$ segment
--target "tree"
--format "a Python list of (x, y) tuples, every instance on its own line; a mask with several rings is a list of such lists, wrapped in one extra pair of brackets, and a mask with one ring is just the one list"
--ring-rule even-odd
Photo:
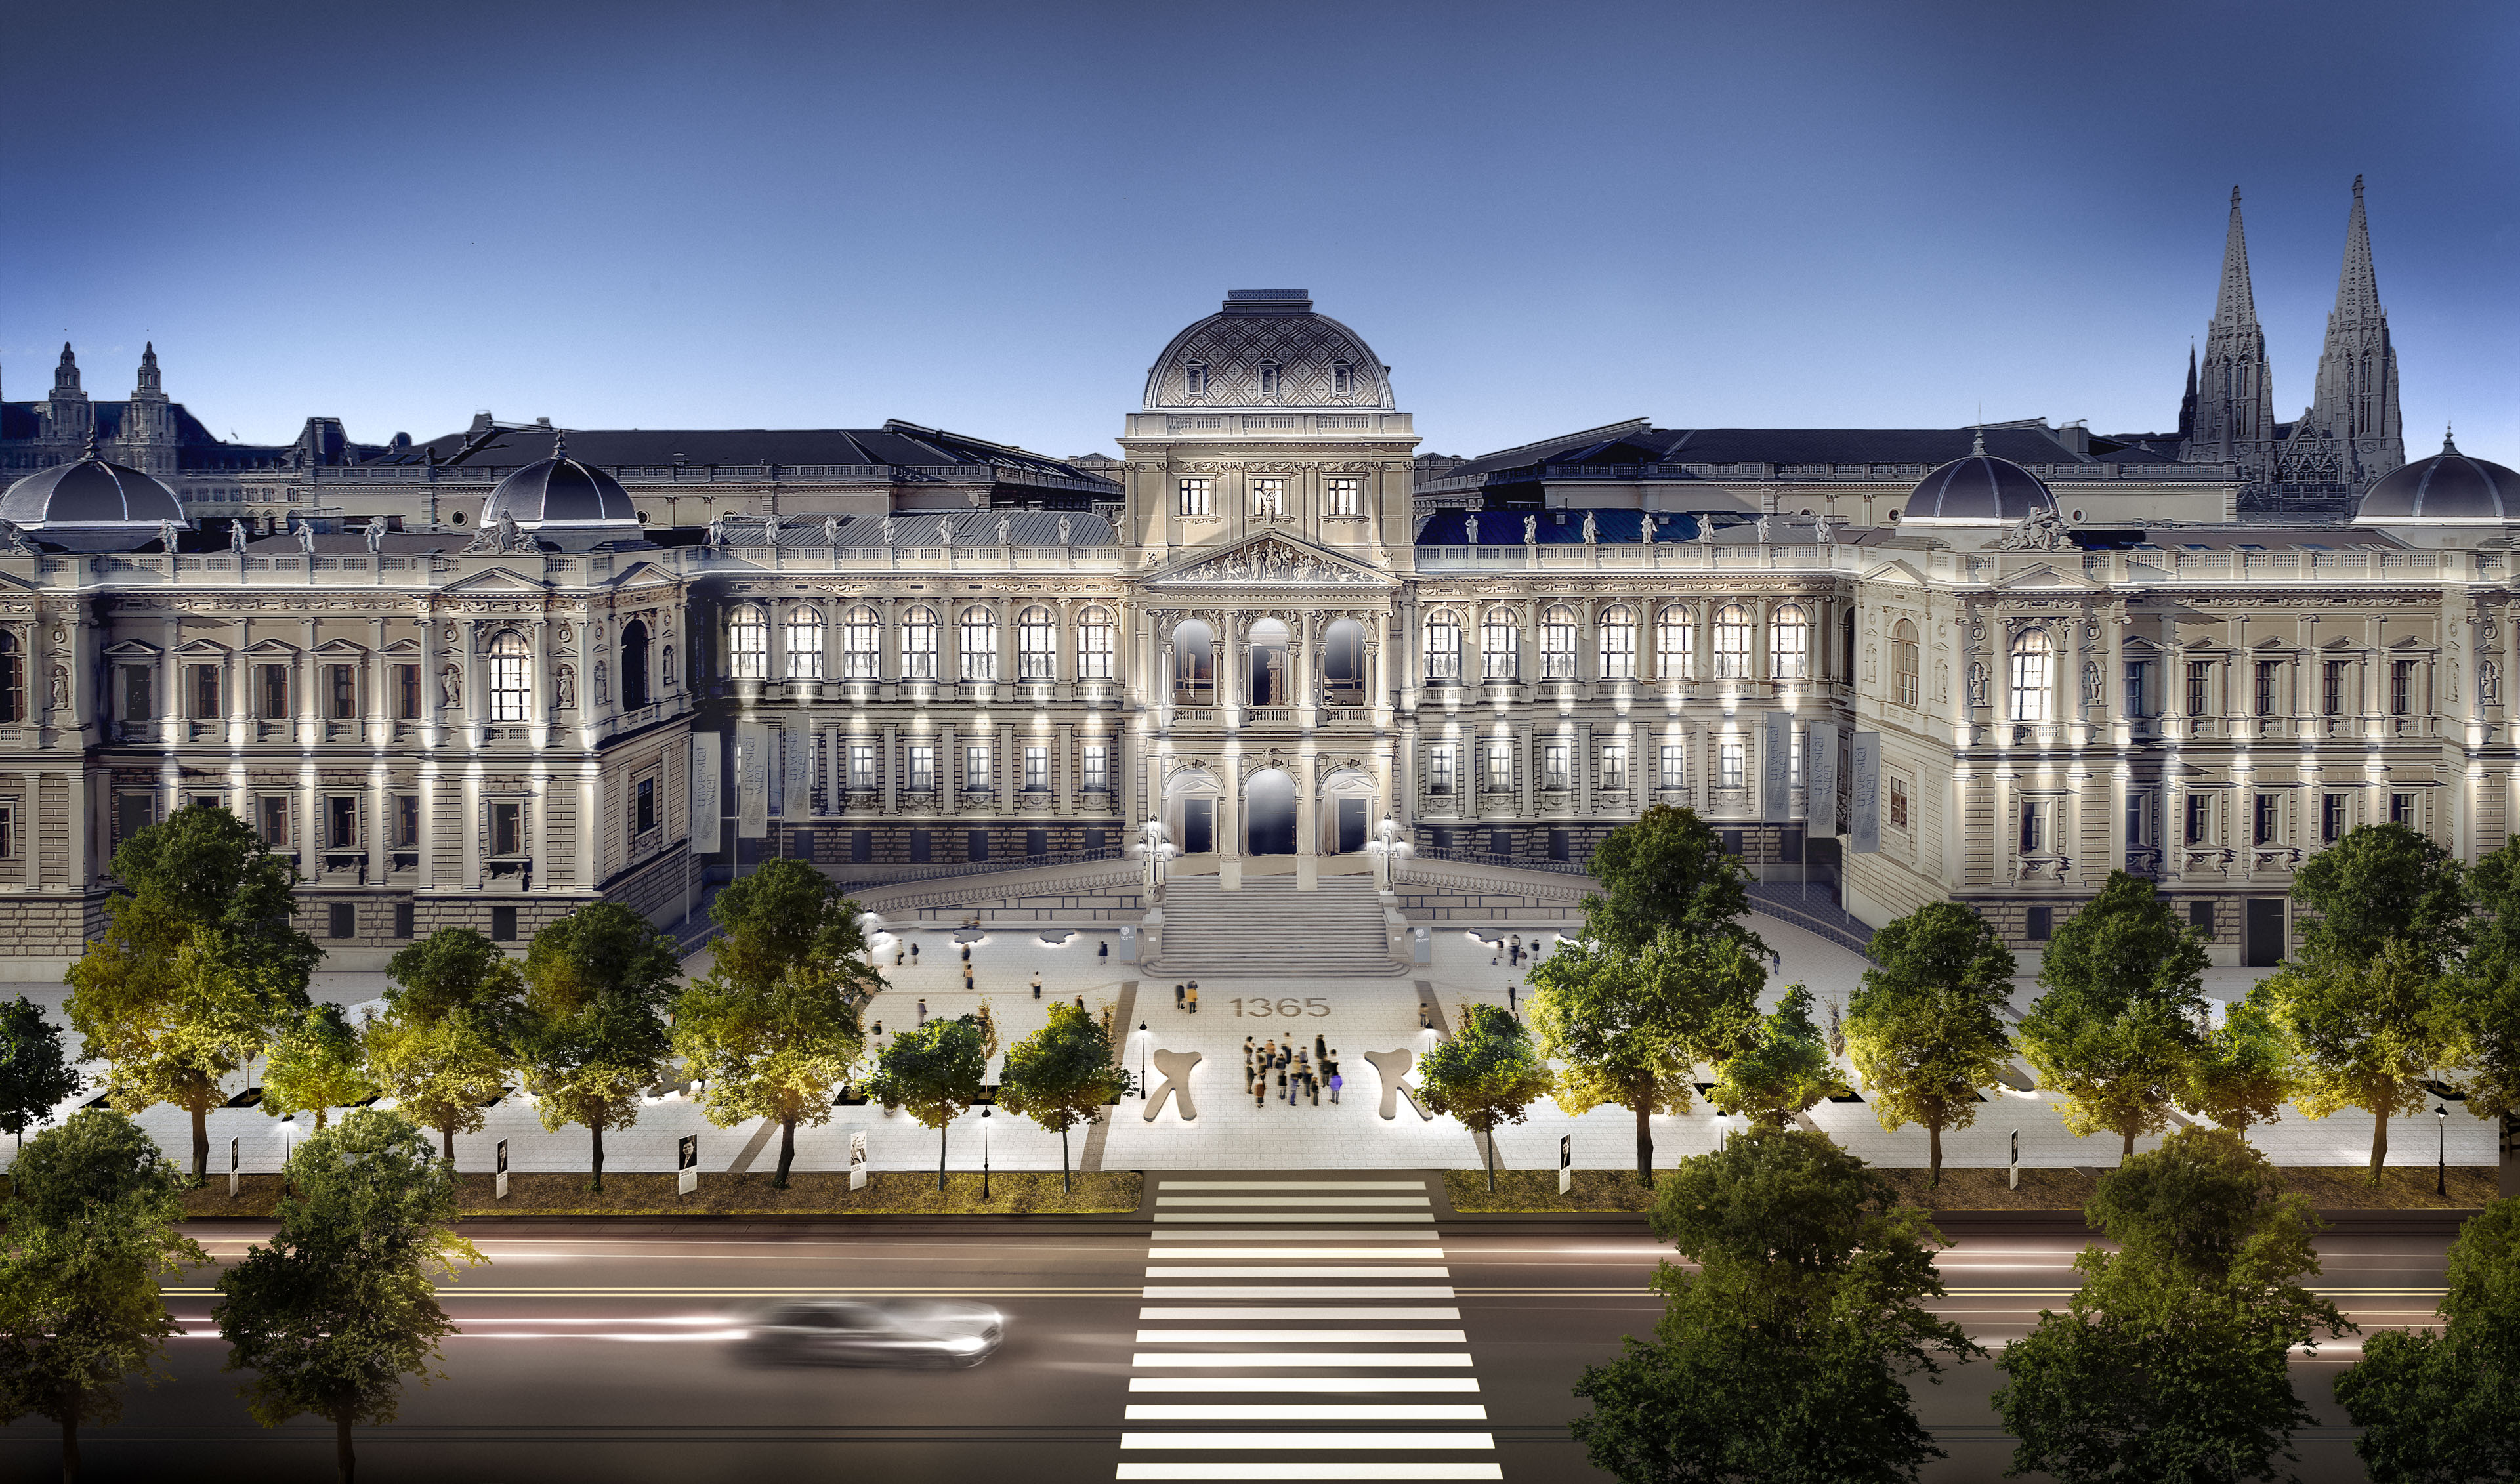
[(1418, 1058), (1420, 1097), (1431, 1110), (1454, 1116), (1480, 1138), (1485, 1154), (1488, 1189), (1495, 1190), (1493, 1133), (1500, 1126), (1522, 1121), (1530, 1104), (1549, 1093), (1555, 1079), (1535, 1049), (1530, 1031), (1502, 1006), (1475, 1004), (1465, 1007), (1459, 1031)]
[(710, 971), (681, 994), (672, 1035), (674, 1049), (705, 1083), (701, 1105), (712, 1123), (724, 1128), (757, 1117), (773, 1119), (781, 1128), (780, 1157), (773, 1188), (788, 1189), (798, 1122), (819, 1126), (831, 1117), (831, 1089), (845, 1078), (863, 1051), (861, 1012), (883, 982), (867, 963), (859, 911), (835, 883), (807, 862), (783, 857), (728, 886), (710, 905), (719, 928)]
[(379, 1089), (368, 1073), (361, 1034), (338, 1005), (327, 1003), (311, 1007), (272, 1044), (262, 1107), (273, 1116), (312, 1110), (317, 1130), (327, 1127), (331, 1107), (354, 1105), (379, 1095)]
[(257, 1055), (280, 1026), (308, 1007), (306, 985), (322, 950), (294, 926), (293, 869), (224, 809), (188, 806), (128, 839), (113, 857), (113, 871), (126, 889), (108, 899), (104, 931), (69, 969), (68, 1018), (85, 1040), (87, 1054), (110, 1062), (107, 1086), (114, 1106), (133, 1113), (158, 1102), (172, 1102), (192, 1113), (194, 1178), (205, 1178), (209, 1151), (206, 1113), (225, 1100), (219, 1083)]
[(1068, 1130), (1095, 1118), (1133, 1087), (1133, 1077), (1115, 1064), (1108, 1032), (1097, 1016), (1076, 1006), (1055, 1002), (1050, 1005), (1048, 1024), (1018, 1041), (1009, 1050), (1001, 1076), (1000, 1104), (1047, 1129), (1056, 1129), (1061, 1136), (1063, 1189), (1073, 1190), (1068, 1153)]
[(1622, 1357), (1586, 1371), (1575, 1391), (1595, 1408), (1572, 1425), (1592, 1463), (1632, 1484), (1759, 1480), (1818, 1484), (1890, 1484), (1913, 1480), (1921, 1463), (1944, 1456), (1915, 1417), (1906, 1378), (1939, 1376), (1938, 1355), (1959, 1361), (1982, 1353), (1958, 1327), (1924, 1307), (1944, 1292), (1931, 1256), (1941, 1237), (1913, 1207), (1895, 1206), (1888, 1183), (1820, 1134), (1763, 1128), (1729, 1139), (1717, 1152), (1682, 1160), (1663, 1187), (1652, 1217), (1655, 1233), (1700, 1266), (1694, 1275), (1663, 1262), (1652, 1282), (1668, 1303), (1653, 1343), (1628, 1340)]
[(1737, 858), (1725, 853), (1716, 832), (1689, 809), (1658, 805), (1647, 808), (1635, 822), (1613, 829), (1594, 850), (1586, 870), (1602, 883), (1603, 893), (1584, 898), (1585, 936), (1602, 944), (1633, 951), (1644, 948), (1666, 927), (1691, 937), (1724, 938), (1738, 942), (1762, 959), (1772, 952), (1742, 922), (1749, 915), (1748, 871)]
[(2187, 1086), (2180, 1101), (2182, 1104), (2243, 1136), (2251, 1123), (2272, 1120), (2291, 1094), (2291, 1052), (2285, 1037), (2262, 1006), (2245, 1002), (2228, 1007), (2223, 1023), (2204, 1036), (2200, 1053), (2187, 1068)]
[(2520, 1143), (2520, 841), (2513, 841), (2482, 859), (2468, 877), (2480, 910), (2473, 952), (2451, 985), (2457, 1043), (2452, 1056), (2470, 1114), (2498, 1122), (2508, 1140)]
[(437, 1302), (432, 1282), (485, 1259), (452, 1229), (457, 1212), (454, 1172), (436, 1158), (424, 1130), (399, 1114), (359, 1107), (347, 1113), (340, 1127), (317, 1132), (298, 1147), (287, 1164), (292, 1195), (284, 1197), (275, 1236), (220, 1277), (216, 1323), (233, 1349), (226, 1369), (256, 1373), (241, 1389), (256, 1421), (274, 1428), (304, 1413), (321, 1417), (335, 1425), (338, 1478), (348, 1484), (355, 1472), (352, 1427), (394, 1420), (405, 1374), (432, 1377), (440, 1340), (458, 1327)]
[(2069, 1130), (2083, 1137), (2104, 1131), (2120, 1134), (2123, 1157), (2133, 1154), (2136, 1138), (2167, 1128), (2170, 1101), (2183, 1091), (2204, 1049), (2202, 977), (2208, 959), (2194, 928), (2177, 921), (2151, 881), (2114, 870), (2099, 892), (2057, 930), (2045, 954), (2039, 980), (2045, 991), (2020, 1025), (2020, 1047), (2047, 1083), (2064, 1094), (2058, 1110)]
[(508, 1091), (507, 1079), (514, 1061), (511, 1045), (523, 1023), (524, 981), (518, 964), (490, 940), (469, 929), (449, 926), (397, 952), (388, 963), (387, 1012), (366, 1028), (365, 1041), (370, 1075), (405, 1115), (440, 1134), (444, 1162), (454, 1165), (454, 1136), (478, 1131), (486, 1121), (484, 1109)]
[(22, 1151), (24, 1131), (45, 1117), (56, 1105), (82, 1090), (85, 1081), (67, 1059), (58, 1029), (40, 1008), (22, 994), (0, 1009), (0, 1131), (15, 1135)]
[(2520, 1197), (2505, 1197), (2465, 1223), (2449, 1252), (2449, 1281), (2439, 1311), (2447, 1322), (2442, 1330), (2378, 1330), (2365, 1339), (2362, 1360), (2336, 1379), (2335, 1395), (2361, 1432), (2355, 1447), (2376, 1484), (2477, 1484), (2520, 1476)]
[(2224, 1480), (2272, 1477), (2293, 1429), (2314, 1419), (2292, 1390), (2289, 1350), (2352, 1330), (2332, 1304), (2300, 1284), (2320, 1272), (2312, 1241), (2318, 1224), (2303, 1196), (2286, 1194), (2267, 1158), (2228, 1132), (2182, 1128), (2103, 1179), (2086, 1213), (2121, 1249), (2086, 1248), (2076, 1262), (2086, 1281), (2066, 1314), (2045, 1311), (2029, 1335), (2009, 1346), (1998, 1364), (2006, 1378), (1993, 1402), (2017, 1441), (2013, 1471), (2043, 1470), (2064, 1484), (2135, 1479)]
[(1638, 950), (1620, 950), (1588, 936), (1563, 945), (1533, 969), (1531, 1020), (1545, 1057), (1562, 1062), (1552, 1100), (1572, 1117), (1605, 1104), (1628, 1107), (1636, 1118), (1638, 1170), (1648, 1186), (1652, 1181), (1650, 1115), (1683, 1112), (1690, 1106), (1696, 1063), (1727, 1061), (1745, 1045), (1756, 1025), (1756, 1003), (1766, 976), (1755, 946), (1730, 937), (1694, 938), (1665, 927)]
[(1709, 1100), (1718, 1108), (1780, 1130), (1793, 1127), (1795, 1116), (1843, 1091), (1828, 1047), (1812, 1017), (1814, 998), (1799, 982), (1789, 987), (1775, 1010), (1763, 1020), (1753, 1041), (1724, 1064)]
[(1998, 1010), (2008, 1001), (2015, 961), (1989, 923), (1958, 903), (1934, 902), (1880, 928), (1868, 950), (1874, 963), (1849, 1001), (1846, 1034), (1850, 1058), (1864, 1081), (1878, 1119), (1889, 1132), (1915, 1121), (1928, 1129), (1931, 1182), (1938, 1186), (1942, 1162), (1941, 1135), (1948, 1128), (1966, 1128), (1975, 1121), (1976, 1089), (1997, 1080), (2011, 1048)]
[(2315, 854), (2296, 871), (2291, 896), (2316, 914), (2302, 928), (2305, 958), (2361, 966), (2379, 956), (2386, 941), (2395, 938), (2420, 945), (2420, 960), (2427, 973), (2438, 974), (2456, 962), (2470, 943), (2472, 906), (2458, 860), (2425, 834), (2398, 823), (2358, 827), (2333, 845)]
[(663, 1079), (670, 1044), (662, 1013), (680, 966), (673, 941), (655, 932), (644, 917), (620, 903), (596, 902), (541, 927), (531, 943), (522, 971), (527, 985), (517, 1042), (525, 1085), (537, 1100), (537, 1112), (548, 1131), (573, 1123), (587, 1127), (591, 1136), (591, 1189), (602, 1192), (605, 1129), (630, 1127), (637, 1119), (644, 1091)]
[(895, 1035), (878, 1056), (877, 1070), (864, 1087), (867, 1095), (888, 1107), (906, 1107), (919, 1122), (940, 1132), (938, 1190), (944, 1190), (949, 1123), (980, 1100), (989, 1057), (993, 1054), (995, 1038), (978, 1015), (965, 1015), (950, 1020), (940, 1018)]
[(34, 1413), (59, 1423), (65, 1479), (74, 1484), (79, 1472), (78, 1431), (83, 1422), (112, 1423), (120, 1417), (122, 1379), (135, 1372), (154, 1385), (153, 1366), (168, 1336), (185, 1332), (164, 1308), (159, 1277), (210, 1258), (181, 1231), (183, 1177), (145, 1132), (120, 1112), (84, 1108), (25, 1145), (14, 1166), (16, 1191), (0, 1241), (0, 1421)]
[(2369, 1158), (2370, 1182), (2378, 1183), (2388, 1147), (2389, 1116), (2423, 1110), (2426, 1101), (2425, 1079), (2452, 1058), (2459, 1045), (2458, 1004), (2446, 993), (2433, 951), (2408, 939), (2389, 939), (2371, 959), (2357, 960), (2326, 953), (2287, 966), (2253, 988), (2249, 998), (2281, 1032), (2294, 1053), (2292, 1100), (2308, 1117), (2320, 1118), (2349, 1105), (2370, 1112), (2375, 1120)]

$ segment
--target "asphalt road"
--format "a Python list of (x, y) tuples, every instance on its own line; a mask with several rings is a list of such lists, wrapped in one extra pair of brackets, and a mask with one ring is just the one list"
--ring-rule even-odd
[[(1194, 1454), (1178, 1473), (1142, 1463), (1135, 1477), (1319, 1477), (1325, 1440), (1282, 1449), (1275, 1439), (1372, 1412), (1373, 1392), (1310, 1397), (1284, 1389), (1373, 1347), (1324, 1356), (1305, 1343), (1342, 1344), (1325, 1312), (1260, 1321), (1268, 1341), (1214, 1335), (1257, 1381), (1205, 1381), (1198, 1396), (1145, 1396), (1147, 1367), (1192, 1363), (1148, 1358), (1152, 1310), (1150, 1259), (1208, 1262), (1172, 1276), (1240, 1279), (1231, 1289), (1178, 1289), (1249, 1313), (1404, 1260), (1297, 1219), (1297, 1225), (1238, 1232), (1121, 1221), (1063, 1226), (930, 1223), (882, 1228), (684, 1223), (648, 1226), (479, 1224), (469, 1231), (492, 1261), (449, 1287), (445, 1301), (464, 1332), (447, 1343), (444, 1379), (408, 1392), (399, 1422), (360, 1432), (362, 1479), (696, 1481), (788, 1479), (1111, 1481), (1148, 1446), (1228, 1447), (1153, 1404), (1194, 1402), (1241, 1417), (1238, 1452)], [(1432, 1399), (1472, 1409), (1419, 1414), (1455, 1418), (1409, 1435), (1441, 1451), (1466, 1426), (1484, 1429), (1494, 1471), (1451, 1475), (1526, 1481), (1598, 1479), (1566, 1435), (1578, 1372), (1650, 1328), (1659, 1310), (1643, 1283), (1662, 1252), (1642, 1229), (1561, 1224), (1499, 1231), (1495, 1222), (1440, 1218), (1385, 1238), (1441, 1248), (1442, 1296), (1465, 1344), (1471, 1394)], [(330, 1431), (311, 1422), (268, 1432), (247, 1417), (213, 1328), (206, 1273), (170, 1283), (172, 1310), (202, 1336), (175, 1341), (165, 1382), (131, 1394), (121, 1424), (87, 1431), (89, 1478), (279, 1481), (331, 1478)], [(758, 1369), (739, 1361), (730, 1340), (754, 1303), (814, 1291), (943, 1294), (990, 1300), (1010, 1316), (1005, 1348), (971, 1371)], [(1943, 1263), (1954, 1314), (1988, 1344), (2018, 1334), (2070, 1290), (2081, 1234), (2043, 1223), (1954, 1222)], [(2423, 1323), (2438, 1295), (2447, 1225), (2330, 1232), (2324, 1284), (2364, 1327)], [(1937, 1479), (1994, 1479), (2009, 1460), (1986, 1401), (1998, 1376), (1979, 1363), (1919, 1389), (1919, 1410), (1952, 1455)], [(0, 1432), (8, 1477), (46, 1477), (56, 1441), (47, 1423), (28, 1418)], [(2299, 1441), (2306, 1479), (2361, 1478), (2342, 1428), (2327, 1425)], [(2302, 1393), (2327, 1423), (2341, 1424), (2327, 1387), (2351, 1341), (2296, 1368)], [(216, 1256), (238, 1255), (261, 1232), (224, 1224), (199, 1233)], [(1372, 1289), (1337, 1320), (1434, 1319), (1375, 1310), (1399, 1289)], [(1231, 1220), (1197, 1211), (1166, 1220)]]

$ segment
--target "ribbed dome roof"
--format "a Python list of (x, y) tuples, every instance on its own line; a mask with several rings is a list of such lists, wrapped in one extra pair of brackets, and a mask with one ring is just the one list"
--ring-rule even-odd
[(638, 517), (629, 494), (615, 477), (600, 469), (585, 465), (564, 456), (564, 434), (556, 434), (552, 456), (513, 472), (496, 486), (482, 511), (480, 524), (489, 528), (505, 514), (522, 530), (532, 531), (545, 526), (638, 525)]
[(2474, 459), (2457, 451), (2447, 432), (2441, 454), (2407, 464), (2378, 480), (2362, 495), (2354, 523), (2496, 524), (2520, 521), (2520, 472), (2495, 463)]
[(0, 517), (29, 530), (74, 528), (142, 527), (154, 534), (159, 522), (170, 520), (186, 530), (192, 528), (176, 496), (167, 486), (147, 472), (99, 459), (91, 446), (80, 460), (41, 471), (15, 481), (0, 498)]
[(1933, 469), (1912, 491), (1901, 517), (1902, 524), (1992, 525), (2017, 523), (2037, 515), (2056, 515), (2054, 497), (2042, 480), (2018, 464), (1986, 454), (1981, 433), (1972, 455)]
[(1385, 366), (1354, 331), (1334, 319), (1314, 313), (1308, 292), (1300, 290), (1232, 290), (1220, 312), (1193, 323), (1175, 337), (1150, 369), (1144, 398), (1144, 410), (1393, 409)]

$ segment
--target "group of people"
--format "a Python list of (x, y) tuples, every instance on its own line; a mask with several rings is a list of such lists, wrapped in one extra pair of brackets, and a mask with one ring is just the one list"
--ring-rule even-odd
[(1273, 1083), (1278, 1099), (1293, 1106), (1307, 1102), (1318, 1107), (1326, 1084), (1331, 1103), (1338, 1104), (1343, 1085), (1336, 1049), (1327, 1047), (1325, 1038), (1317, 1034), (1310, 1052), (1292, 1041), (1282, 1045), (1273, 1038), (1255, 1046), (1254, 1038), (1244, 1038), (1246, 1092), (1255, 1097), (1255, 1106), (1264, 1107), (1271, 1098)]
[(1176, 1011), (1196, 1013), (1198, 1007), (1198, 983), (1193, 979), (1185, 984), (1177, 983), (1175, 987)]

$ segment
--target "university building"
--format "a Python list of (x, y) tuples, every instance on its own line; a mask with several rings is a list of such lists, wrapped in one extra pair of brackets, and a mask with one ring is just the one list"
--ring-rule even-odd
[(1204, 926), (1262, 901), (1308, 914), (1354, 958), (1405, 965), (1413, 928), (1573, 900), (1575, 871), (1604, 832), (1659, 802), (1695, 808), (1767, 878), (1824, 881), (1858, 931), (1939, 897), (1971, 902), (2031, 949), (2117, 868), (2156, 877), (2229, 962), (2272, 962), (2289, 940), (2285, 893), (2301, 860), (2360, 822), (2402, 819), (2471, 858), (2504, 843), (2520, 758), (2503, 714), (2520, 474), (2452, 448), (2408, 464), (2359, 186), (2315, 401), (2293, 424), (2274, 424), (2235, 202), (2219, 304), (2174, 432), (2107, 434), (2036, 421), (1941, 429), (1670, 428), (1627, 421), (1465, 460), (1423, 453), (1387, 365), (1301, 291), (1238, 291), (1160, 348), (1111, 457), (1055, 458), (906, 422), (854, 430), (570, 430), (479, 418), (458, 434), (357, 445), (320, 418), (288, 449), (222, 443), (163, 392), (152, 351), (127, 401), (89, 401), (67, 346), (49, 399), (0, 406), (0, 934), (19, 955), (67, 960), (97, 927), (116, 843), (186, 802), (230, 807), (296, 860), (307, 927), (351, 966), (451, 922), (515, 942), (583, 901), (610, 897), (672, 923), (742, 864), (772, 853), (808, 857), (892, 913), (1004, 912), (1122, 922), (1167, 966), (1222, 950)]

